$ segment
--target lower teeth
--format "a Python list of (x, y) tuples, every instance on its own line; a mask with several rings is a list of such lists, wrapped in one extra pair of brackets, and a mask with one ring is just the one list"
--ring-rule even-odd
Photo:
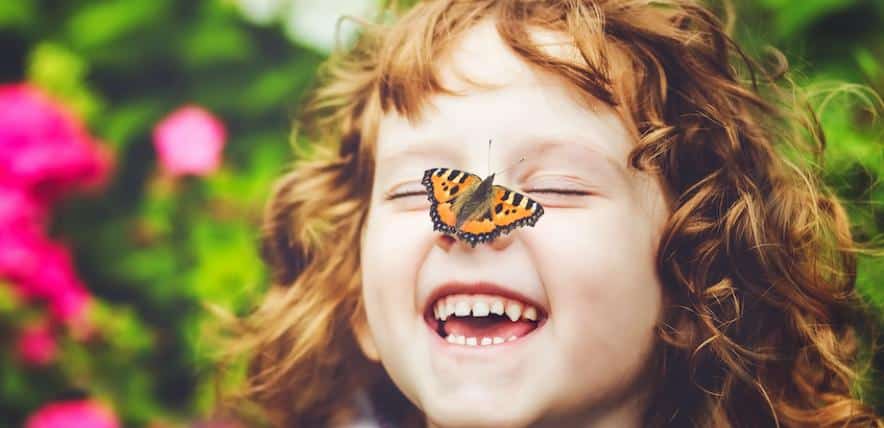
[(507, 340), (500, 337), (488, 338), (490, 337), (484, 337), (480, 339), (475, 337), (467, 337), (454, 334), (446, 336), (446, 339), (449, 343), (470, 346), (484, 346), (495, 345), (516, 340), (517, 336), (510, 336)]

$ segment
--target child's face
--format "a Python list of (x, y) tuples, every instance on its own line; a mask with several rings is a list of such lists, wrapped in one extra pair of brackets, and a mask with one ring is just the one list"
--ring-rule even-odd
[[(373, 197), (362, 243), (362, 278), (369, 333), (361, 336), (363, 346), (373, 340), (377, 355), (396, 384), (437, 426), (489, 426), (522, 425), (547, 420), (560, 427), (562, 421), (587, 422), (599, 427), (636, 425), (643, 406), (642, 394), (649, 388), (646, 369), (654, 343), (654, 327), (661, 310), (661, 287), (655, 272), (655, 250), (667, 214), (662, 189), (654, 178), (626, 170), (626, 159), (635, 139), (612, 109), (599, 103), (589, 106), (577, 100), (577, 90), (550, 75), (538, 74), (508, 51), (489, 24), (473, 29), (443, 65), (448, 87), (469, 90), (466, 96), (435, 96), (419, 124), (391, 114), (383, 119), (379, 132)], [(393, 192), (420, 192), (423, 171), (433, 167), (457, 168), (484, 177), (514, 164), (524, 156), (524, 161), (496, 176), (495, 182), (526, 194), (544, 206), (545, 213), (534, 227), (521, 227), (489, 244), (472, 247), (461, 241), (454, 242), (433, 231), (426, 195), (386, 199)], [(488, 316), (449, 317), (443, 331), (476, 339), (477, 345), (450, 343), (437, 332), (434, 311), (437, 297), (448, 297), (450, 306), (462, 302), (482, 314), (484, 303), (493, 311), (496, 303), (534, 305), (540, 322)], [(472, 79), (500, 86), (489, 91), (471, 87), (452, 73), (452, 66)], [(589, 193), (578, 195), (538, 192), (533, 189), (556, 189)], [(479, 298), (469, 298), (471, 287), (490, 285)], [(488, 169), (488, 139), (493, 141)]]

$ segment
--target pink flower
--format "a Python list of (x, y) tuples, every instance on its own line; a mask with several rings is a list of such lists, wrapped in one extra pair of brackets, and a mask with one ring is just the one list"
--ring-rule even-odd
[(0, 228), (38, 230), (42, 230), (47, 211), (47, 207), (35, 198), (22, 187), (9, 185), (10, 184), (0, 182)]
[(74, 322), (84, 314), (89, 300), (89, 294), (77, 275), (68, 249), (62, 245), (50, 241), (41, 235), (32, 231), (4, 227), (0, 226), (0, 278), (9, 279), (17, 292), (25, 298), (45, 300), (48, 304), (51, 312), (58, 320), (65, 322)]
[(19, 229), (0, 224), (0, 277), (11, 280), (19, 292), (26, 297), (32, 297), (43, 293), (20, 283), (27, 282), (40, 267), (40, 257), (49, 244), (38, 232)]
[(51, 297), (49, 301), (50, 312), (55, 318), (72, 326), (79, 326), (82, 328), (88, 328), (87, 322), (85, 316), (91, 297), (85, 288), (77, 281), (73, 286), (63, 287), (59, 288)]
[(50, 203), (74, 187), (98, 184), (104, 181), (110, 168), (110, 156), (86, 130), (80, 120), (63, 106), (35, 87), (25, 84), (0, 85), (0, 182), (27, 190), (34, 196)]
[(47, 365), (55, 359), (57, 351), (57, 344), (48, 322), (41, 322), (41, 323), (25, 327), (21, 332), (17, 344), (18, 353), (21, 359), (26, 363), (30, 365), (39, 366)]
[(92, 400), (73, 400), (53, 402), (45, 405), (34, 413), (27, 419), (25, 428), (119, 428), (119, 423), (113, 412), (105, 406)]
[(159, 162), (165, 170), (174, 176), (187, 174), (200, 175), (206, 175), (215, 171), (220, 164), (222, 152), (226, 137), (226, 132), (223, 124), (209, 112), (199, 106), (184, 106), (169, 115), (156, 125), (153, 135), (155, 148), (157, 152)]

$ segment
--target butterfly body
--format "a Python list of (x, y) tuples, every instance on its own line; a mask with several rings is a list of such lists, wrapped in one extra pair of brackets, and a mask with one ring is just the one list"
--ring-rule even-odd
[(456, 214), (455, 229), (459, 229), (468, 221), (473, 220), (477, 220), (491, 208), (491, 200), (492, 196), (494, 173), (481, 182), (465, 189), (457, 195), (452, 204), (452, 209)]
[(433, 168), (425, 171), (422, 182), (427, 190), (428, 198), (431, 202), (430, 215), (435, 230), (454, 235), (474, 246), (478, 243), (490, 242), (502, 233), (508, 233), (517, 227), (525, 225), (533, 226), (543, 213), (543, 208), (537, 202), (522, 194), (501, 186), (493, 184), (494, 173), (483, 180), (477, 175), (454, 169), (444, 168)]

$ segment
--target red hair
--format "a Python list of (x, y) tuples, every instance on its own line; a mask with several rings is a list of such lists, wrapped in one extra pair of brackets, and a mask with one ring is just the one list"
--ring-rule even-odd
[[(365, 322), (360, 293), (358, 244), (371, 191), (375, 137), (380, 116), (390, 111), (417, 118), (428, 97), (449, 91), (440, 82), (437, 65), (442, 53), (480, 20), (492, 19), (502, 39), (523, 61), (563, 77), (583, 94), (616, 107), (641, 136), (629, 158), (630, 167), (658, 175), (670, 197), (671, 213), (656, 260), (665, 295), (664, 320), (659, 326), (655, 399), (646, 414), (646, 426), (883, 426), (883, 421), (851, 392), (860, 379), (857, 344), (865, 324), (863, 306), (854, 289), (856, 248), (842, 204), (821, 180), (813, 166), (822, 154), (824, 136), (811, 110), (803, 108), (789, 89), (776, 83), (784, 70), (766, 71), (741, 51), (713, 12), (690, 1), (486, 0), (431, 0), (404, 11), (390, 9), (397, 18), (392, 24), (368, 25), (355, 48), (330, 59), (299, 128), (315, 143), (314, 152), (278, 182), (266, 211), (263, 242), (264, 255), (273, 275), (273, 285), (260, 307), (238, 325), (237, 351), (251, 356), (245, 397), (259, 404), (278, 426), (315, 426), (348, 417), (348, 401), (359, 388), (380, 388), (375, 396), (395, 404), (399, 421), (422, 421), (420, 413), (397, 393), (388, 377), (360, 353), (350, 327)], [(534, 27), (569, 35), (581, 55), (578, 61), (550, 56), (529, 35)]]

